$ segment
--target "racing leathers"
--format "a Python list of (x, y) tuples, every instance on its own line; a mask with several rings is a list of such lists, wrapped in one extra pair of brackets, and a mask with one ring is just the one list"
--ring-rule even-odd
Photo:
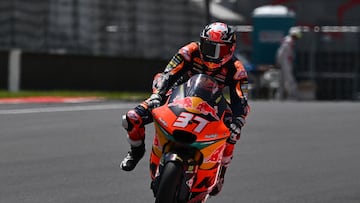
[[(121, 169), (128, 171), (133, 169), (144, 154), (145, 125), (153, 121), (149, 109), (153, 106), (157, 106), (165, 102), (168, 92), (171, 88), (183, 83), (193, 75), (202, 73), (213, 77), (219, 84), (220, 88), (228, 87), (229, 91), (230, 101), (229, 105), (233, 114), (229, 116), (232, 121), (229, 127), (231, 134), (228, 140), (223, 154), (222, 163), (224, 174), (226, 168), (231, 162), (233, 152), (236, 141), (240, 139), (241, 127), (245, 124), (245, 120), (249, 112), (250, 108), (247, 103), (248, 81), (247, 74), (241, 62), (234, 57), (218, 69), (214, 71), (208, 71), (201, 57), (198, 42), (191, 42), (180, 49), (169, 62), (163, 72), (156, 75), (153, 82), (153, 93), (151, 97), (143, 102), (134, 109), (129, 111), (123, 118), (123, 125), (128, 133), (128, 140), (131, 146), (131, 150), (128, 155), (121, 164)], [(140, 152), (131, 152), (137, 150)], [(217, 194), (214, 191), (213, 195)]]

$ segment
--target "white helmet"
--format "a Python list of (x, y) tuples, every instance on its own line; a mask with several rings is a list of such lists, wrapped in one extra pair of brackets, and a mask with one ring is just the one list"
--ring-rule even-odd
[(236, 45), (236, 36), (234, 31), (231, 27), (224, 23), (219, 22), (215, 22), (208, 25), (204, 28), (200, 35), (200, 51), (201, 57), (207, 67), (211, 71), (218, 70), (221, 66), (230, 60), (234, 53)]

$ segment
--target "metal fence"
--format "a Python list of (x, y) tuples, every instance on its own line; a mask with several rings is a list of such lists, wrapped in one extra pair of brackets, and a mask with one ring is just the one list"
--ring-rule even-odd
[(25, 51), (96, 55), (121, 55), (151, 58), (160, 58), (169, 57), (182, 45), (187, 41), (198, 39), (199, 30), (206, 22), (204, 1), (195, 2), (186, 0), (72, 0), (0, 0), (0, 49), (5, 50), (16, 47)]
[[(200, 30), (207, 22), (206, 1), (200, 0), (53, 0), (0, 0), (0, 50), (9, 50), (15, 48), (19, 48), (26, 52), (73, 54), (154, 58), (167, 59), (172, 56), (177, 49), (189, 41), (198, 40)], [(297, 58), (295, 72), (297, 79), (301, 82), (310, 81), (315, 87), (317, 99), (354, 100), (359, 99), (360, 85), (360, 41), (359, 30), (329, 30), (329, 27), (321, 27), (317, 30), (311, 30), (305, 33), (297, 48)], [(244, 51), (251, 54), (251, 45), (239, 46)]]
[(359, 100), (360, 86), (359, 87), (360, 74), (360, 27), (356, 26), (345, 26), (341, 27), (331, 26), (322, 26), (324, 27), (315, 28), (316, 31), (305, 32), (302, 39), (298, 42), (297, 51), (298, 49), (297, 59), (295, 65), (295, 71), (298, 81), (311, 81), (315, 86), (317, 99), (324, 100)]

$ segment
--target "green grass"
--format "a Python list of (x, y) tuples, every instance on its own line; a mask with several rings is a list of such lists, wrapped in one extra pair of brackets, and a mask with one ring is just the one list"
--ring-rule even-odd
[(112, 100), (141, 100), (145, 99), (150, 96), (151, 93), (137, 92), (117, 92), (95, 91), (70, 91), (66, 90), (52, 91), (27, 91), (11, 92), (4, 90), (0, 90), (0, 98), (13, 98), (26, 97), (47, 96), (52, 96), (73, 97), (101, 97)]
[[(100, 91), (74, 91), (70, 90), (38, 91), (28, 91), (10, 92), (6, 90), (0, 90), (0, 99), (3, 98), (12, 98), (35, 97), (48, 96), (71, 97), (100, 97), (104, 98), (108, 100), (114, 100), (137, 101), (141, 101), (147, 99), (151, 94), (151, 92), (120, 92), (112, 91), (114, 92)], [(224, 95), (226, 99), (230, 99), (228, 93), (224, 94)]]

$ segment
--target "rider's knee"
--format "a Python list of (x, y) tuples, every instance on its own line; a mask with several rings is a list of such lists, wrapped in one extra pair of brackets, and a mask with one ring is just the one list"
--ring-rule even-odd
[(145, 136), (145, 129), (143, 121), (142, 116), (138, 114), (135, 110), (129, 110), (126, 115), (123, 115), (122, 120), (122, 126), (126, 129), (128, 133), (128, 137), (127, 137), (130, 144), (135, 145), (137, 145), (138, 142), (144, 140)]
[(143, 123), (141, 115), (140, 115), (134, 110), (129, 110), (124, 116), (123, 114), (122, 121), (122, 125), (127, 131), (131, 131), (134, 127), (136, 128), (142, 125)]

